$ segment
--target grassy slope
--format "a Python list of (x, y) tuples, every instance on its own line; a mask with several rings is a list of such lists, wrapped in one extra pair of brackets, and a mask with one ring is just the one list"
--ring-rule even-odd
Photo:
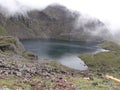
[[(88, 66), (92, 76), (97, 77), (102, 80), (104, 80), (106, 74), (112, 75), (118, 78), (120, 78), (120, 46), (114, 43), (110, 42), (107, 42), (100, 45), (101, 46), (105, 49), (110, 50), (109, 52), (102, 52), (95, 54), (84, 54), (80, 55), (80, 57)], [(116, 83), (112, 81), (109, 81), (112, 83), (113, 87), (116, 86), (117, 86), (117, 83)], [(119, 89), (115, 89), (113, 88), (113, 90), (120, 90), (120, 87), (117, 88)], [(104, 82), (103, 84), (105, 84)]]
[[(5, 78), (0, 78), (0, 86), (6, 87), (10, 89), (11, 90), (16, 90), (18, 88), (22, 88), (22, 90), (29, 90), (31, 88), (32, 88), (31, 90), (108, 90), (108, 84), (109, 86), (111, 82), (112, 84), (112, 90), (120, 90), (119, 84), (115, 83), (112, 81), (110, 81), (104, 78), (101, 79), (101, 78), (95, 76), (94, 75), (93, 80), (88, 80), (82, 79), (84, 78), (80, 75), (76, 75), (73, 77), (70, 75), (64, 75), (54, 74), (56, 75), (51, 75), (51, 76), (46, 78), (46, 77), (41, 76), (37, 75), (32, 77), (33, 78), (28, 78), (30, 79), (26, 82), (25, 83), (25, 79), (18, 77), (13, 76), (9, 76)], [(61, 87), (61, 89), (52, 89), (56, 86), (59, 86), (60, 83), (58, 82), (52, 82), (52, 78), (54, 81), (54, 79), (59, 80), (59, 76), (60, 77), (64, 78), (60, 81), (64, 81), (65, 79), (66, 83), (71, 83), (71, 85), (68, 85), (64, 87)], [(38, 87), (37, 84), (39, 85), (40, 88), (45, 88), (43, 89), (35, 89)], [(72, 87), (75, 87), (75, 89), (68, 89)], [(49, 68), (51, 68), (50, 66)]]
[[(85, 80), (81, 74), (79, 73), (77, 73), (73, 76), (72, 76), (69, 74), (66, 75), (58, 73), (54, 73), (56, 74), (50, 75), (50, 77), (40, 76), (42, 75), (37, 75), (33, 76), (26, 81), (26, 79), (24, 78), (14, 76), (8, 75), (10, 76), (5, 76), (5, 78), (1, 78), (0, 76), (0, 86), (9, 88), (11, 90), (16, 90), (18, 88), (22, 88), (22, 90), (29, 90), (31, 88), (32, 88), (31, 90), (108, 90), (109, 81), (103, 78), (104, 79), (102, 79), (98, 77), (93, 77), (92, 76), (93, 80)], [(52, 69), (56, 69), (55, 68), (63, 71), (67, 71), (69, 73), (73, 71), (71, 70), (70, 72), (70, 70), (66, 68), (61, 66), (61, 65), (54, 62), (50, 62), (47, 67), (52, 70)], [(58, 78), (63, 78), (59, 80), (63, 81), (66, 81), (66, 83), (70, 83), (72, 85), (69, 85), (69, 84), (64, 87), (62, 85), (61, 89), (52, 89), (56, 86), (59, 86), (60, 83), (58, 82), (54, 82), (51, 80), (58, 80), (60, 79)], [(117, 84), (116, 84), (112, 82), (110, 82), (114, 85), (113, 90), (119, 90), (117, 86), (119, 85)], [(36, 89), (38, 86), (36, 85), (40, 85), (39, 86), (40, 87), (45, 89)], [(29, 63), (29, 65), (33, 63), (28, 62), (25, 62), (28, 64)], [(68, 89), (72, 87), (75, 87), (75, 89)], [(98, 85), (93, 85), (96, 84)], [(23, 63), (22, 61), (21, 63)]]
[(98, 69), (103, 68), (103, 71), (101, 72), (108, 72), (106, 71), (111, 70), (112, 73), (112, 69), (115, 70), (119, 70), (120, 66), (119, 67), (120, 61), (120, 46), (116, 44), (111, 42), (109, 42), (99, 45), (101, 46), (105, 49), (110, 50), (109, 52), (102, 52), (95, 54), (84, 54), (80, 55), (80, 58), (84, 60), (87, 65), (88, 65), (90, 69), (94, 69), (94, 70)]
[(4, 28), (3, 29), (0, 25), (0, 35), (7, 35), (7, 33)]

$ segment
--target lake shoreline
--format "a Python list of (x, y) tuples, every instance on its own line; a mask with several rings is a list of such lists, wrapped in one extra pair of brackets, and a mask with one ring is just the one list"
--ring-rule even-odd
[[(59, 40), (49, 39), (51, 40), (45, 39), (34, 39), (30, 40), (30, 39), (28, 40), (23, 40), (22, 42), (25, 47), (28, 51), (32, 51), (32, 52), (36, 53), (39, 58), (51, 59), (62, 63), (62, 64), (71, 68), (79, 70), (86, 70), (87, 68), (85, 64), (78, 58), (78, 55), (81, 53), (91, 53), (96, 51), (101, 47), (98, 47), (95, 43), (85, 42), (71, 41)], [(65, 64), (66, 62), (66, 65)]]

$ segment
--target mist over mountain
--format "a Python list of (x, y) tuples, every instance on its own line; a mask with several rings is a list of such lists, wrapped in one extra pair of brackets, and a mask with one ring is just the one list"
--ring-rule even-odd
[(7, 10), (4, 11), (4, 10), (3, 6), (0, 11), (0, 29), (1, 35), (8, 35), (15, 36), (21, 39), (41, 38), (50, 39), (61, 39), (66, 40), (85, 41), (96, 41), (106, 39), (110, 37), (110, 34), (106, 26), (99, 20), (95, 18), (91, 18), (91, 17), (88, 18), (76, 11), (71, 11), (65, 7), (60, 5), (49, 5), (49, 6), (42, 10), (31, 10), (23, 14), (16, 13), (18, 14), (14, 15), (10, 15), (9, 17), (6, 17)]

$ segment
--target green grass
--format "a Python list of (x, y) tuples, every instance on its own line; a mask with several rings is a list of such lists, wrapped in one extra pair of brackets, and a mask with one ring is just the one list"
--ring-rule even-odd
[(105, 49), (110, 50), (112, 52), (116, 52), (116, 54), (120, 54), (120, 45), (117, 44), (113, 42), (107, 42), (99, 45), (101, 46), (101, 47)]
[(120, 67), (120, 46), (116, 44), (109, 42), (110, 43), (105, 43), (101, 45), (102, 47), (108, 50), (111, 50), (108, 52), (102, 52), (95, 54), (81, 54), (79, 57), (87, 64), (89, 68), (93, 70), (100, 69), (101, 69), (102, 72), (105, 72), (103, 71), (107, 72), (111, 72), (111, 73), (115, 71), (119, 71)]
[(0, 27), (0, 35), (6, 35), (7, 33), (4, 28)]
[(8, 43), (15, 43), (16, 41), (17, 40), (13, 37), (4, 37), (6, 38), (1, 38), (1, 41)]
[(3, 79), (0, 79), (0, 86), (2, 86), (10, 89), (11, 90), (15, 90), (20, 87), (21, 87), (25, 90), (29, 90), (27, 89), (31, 87), (27, 84), (23, 83), (22, 82), (22, 78), (11, 76), (7, 77)]
[[(93, 80), (85, 80), (81, 77), (77, 77), (69, 78), (68, 82), (69, 80), (71, 82), (75, 84), (73, 85), (77, 87), (77, 90), (108, 90), (108, 88), (111, 84), (112, 86), (112, 90), (120, 90), (120, 85), (119, 84), (114, 82), (115, 81), (109, 80), (108, 81), (105, 77), (104, 79), (104, 75), (103, 78), (97, 77), (98, 76), (93, 76)], [(97, 85), (92, 85), (95, 83), (99, 84)]]
[(100, 65), (104, 66), (102, 65), (106, 66), (117, 67), (118, 69), (120, 62), (120, 56), (116, 55), (115, 53), (109, 52), (100, 52), (102, 53), (92, 54), (94, 55), (88, 54), (81, 54), (80, 57), (83, 61), (84, 60), (85, 63), (89, 66), (95, 68), (99, 67)]
[[(111, 75), (117, 78), (120, 78), (120, 46), (112, 42), (107, 42), (99, 45), (101, 46), (101, 47), (105, 49), (109, 50), (109, 52), (102, 52), (95, 54), (82, 54), (79, 56), (88, 66), (92, 76), (94, 77), (94, 81), (99, 83), (100, 84), (96, 87), (90, 87), (89, 90), (108, 90), (108, 86), (110, 82), (111, 83), (113, 87), (112, 86), (112, 90), (120, 90), (120, 85), (111, 80), (109, 81), (107, 80), (106, 82), (105, 75), (107, 74)], [(97, 75), (99, 74), (103, 75), (101, 76)], [(86, 90), (88, 89), (84, 89), (82, 90)]]
[[(70, 78), (70, 81), (74, 83), (74, 84), (77, 88), (77, 90), (108, 90), (107, 84), (103, 83), (103, 79), (98, 78), (94, 77), (93, 80), (85, 80), (81, 77), (72, 77), (74, 78)], [(95, 86), (94, 84), (93, 86), (93, 83), (97, 83), (99, 84)]]

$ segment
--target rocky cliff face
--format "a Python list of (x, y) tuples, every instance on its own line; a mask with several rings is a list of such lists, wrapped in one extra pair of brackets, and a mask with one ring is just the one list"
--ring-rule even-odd
[[(105, 27), (103, 23), (96, 19), (89, 19), (84, 17), (77, 12), (73, 12), (62, 6), (56, 5), (58, 6), (49, 6), (43, 10), (41, 11), (34, 11), (28, 12), (28, 16), (24, 17), (25, 16), (17, 16), (6, 18), (1, 14), (0, 15), (0, 34), (3, 35), (10, 35), (15, 36), (21, 39), (39, 38), (43, 38), (50, 39), (50, 38), (55, 39), (74, 40), (80, 41), (89, 40), (95, 41), (102, 38), (100, 37), (102, 36), (93, 35), (92, 32), (106, 32), (106, 28)], [(99, 30), (100, 27), (104, 27), (105, 28), (103, 28)], [(80, 20), (77, 22), (78, 18)]]

